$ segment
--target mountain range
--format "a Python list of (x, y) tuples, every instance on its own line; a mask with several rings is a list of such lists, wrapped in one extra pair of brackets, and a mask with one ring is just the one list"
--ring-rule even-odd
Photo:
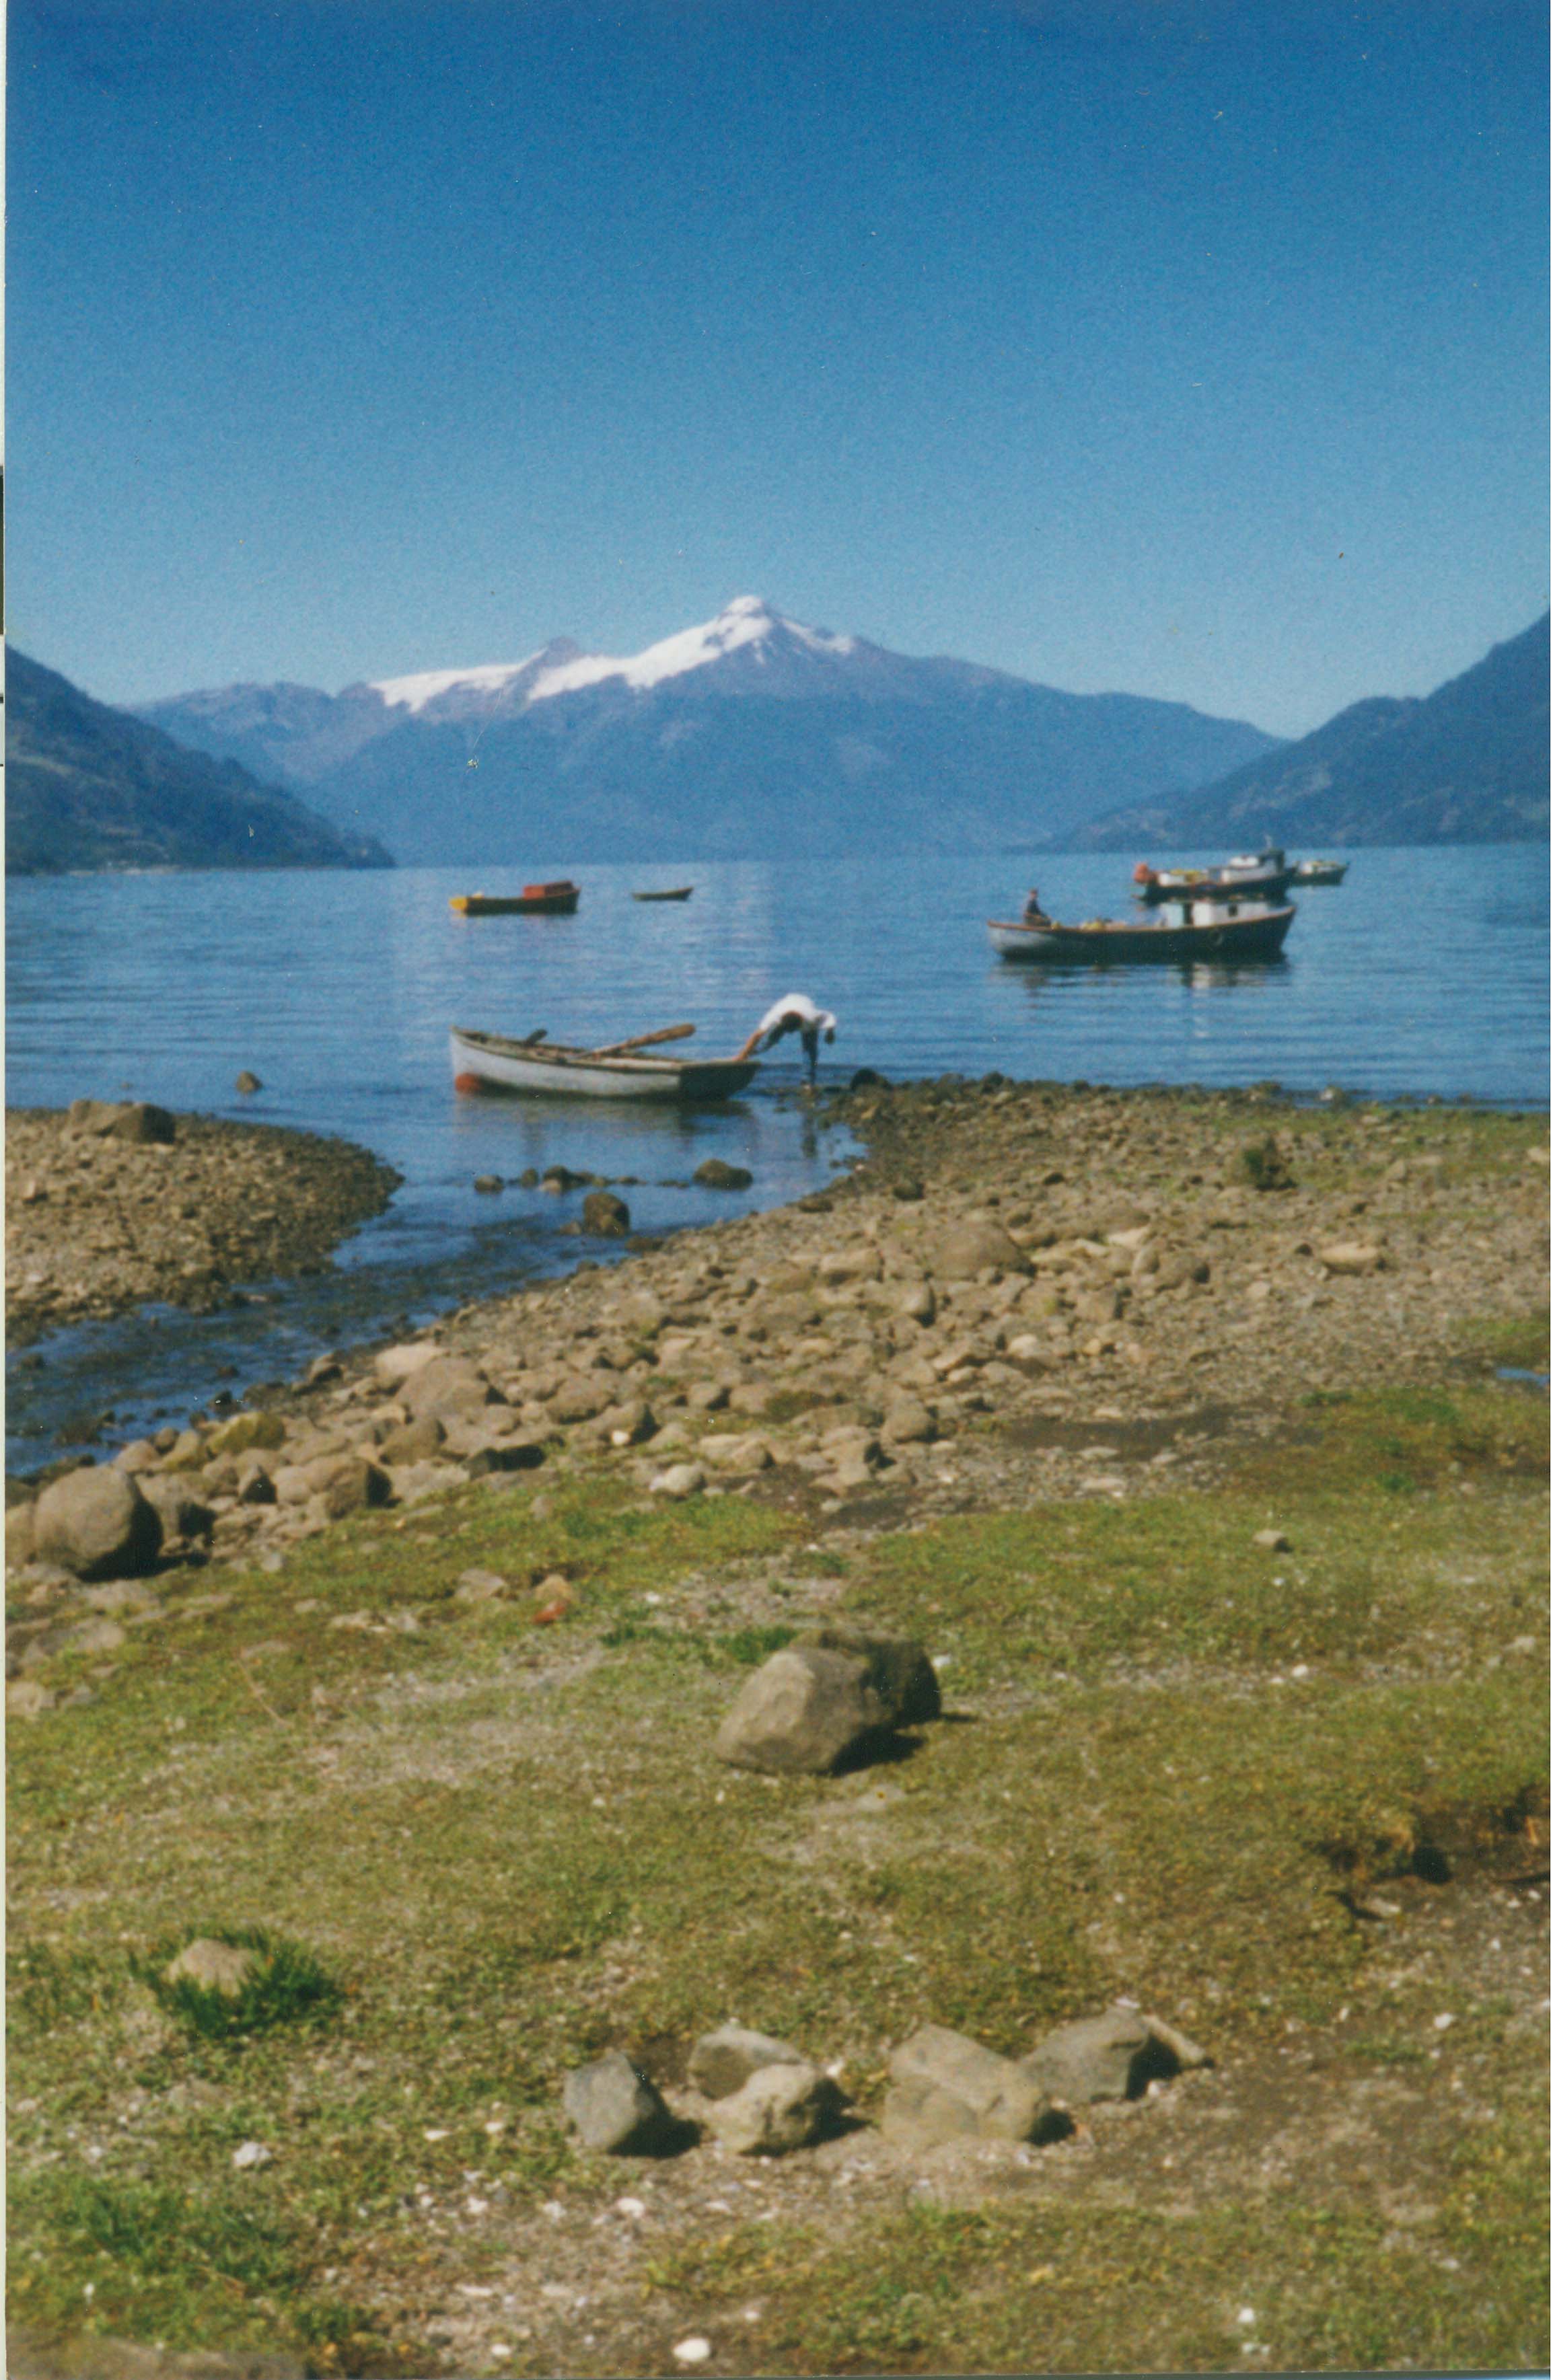
[(403, 864), (527, 865), (612, 859), (768, 857), (1048, 845), (1117, 806), (1170, 799), (1275, 751), (1278, 741), (1249, 724), (1128, 694), (1073, 695), (953, 659), (910, 659), (858, 638), (806, 626), (743, 596), (716, 616), (624, 659), (588, 652), (562, 638), (515, 662), (430, 671), (352, 686), (335, 696), (301, 685), (244, 685), (177, 696), (139, 707), (136, 715), (188, 746), (240, 765), (305, 798), (345, 831), (380, 833)]
[(259, 783), (238, 763), (186, 749), (154, 727), (88, 697), (69, 682), (10, 647), (6, 657), (6, 872), (15, 876), (162, 867), (380, 867), (393, 864), (375, 839), (333, 827), (286, 790)]
[(1547, 615), (1424, 698), (1375, 698), (1349, 707), (1307, 736), (1248, 763), (1188, 798), (1130, 805), (1068, 835), (1071, 847), (1131, 850), (1165, 845), (1195, 849), (1270, 839), (1286, 846), (1500, 842), (1545, 838), (1548, 832), (1548, 737), (1551, 728), (1551, 615)]

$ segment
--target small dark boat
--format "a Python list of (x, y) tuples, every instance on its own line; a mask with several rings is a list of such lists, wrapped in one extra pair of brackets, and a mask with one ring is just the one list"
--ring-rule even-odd
[(994, 946), (1002, 957), (1021, 963), (1071, 965), (1263, 961), (1276, 958), (1297, 911), (1291, 905), (1276, 907), (1259, 902), (1205, 899), (1183, 905), (1180, 918), (1157, 917), (1137, 922), (1094, 919), (1069, 926), (1047, 919), (1037, 923), (992, 921), (987, 928)]
[(1258, 854), (1240, 854), (1216, 868), (1154, 868), (1143, 861), (1133, 871), (1136, 897), (1151, 905), (1170, 901), (1231, 896), (1274, 902), (1283, 897), (1295, 874), (1281, 848), (1266, 844)]
[(482, 893), (450, 896), (449, 905), (457, 914), (470, 917), (497, 915), (574, 915), (580, 902), (580, 888), (568, 880), (526, 885), (519, 896), (493, 896)]
[(1318, 859), (1302, 861), (1293, 869), (1292, 882), (1303, 886), (1337, 886), (1342, 882), (1349, 864)]
[(644, 890), (632, 892), (631, 897), (634, 901), (645, 903), (666, 902), (683, 902), (690, 897), (694, 889), (691, 884), (680, 887), (664, 890)]

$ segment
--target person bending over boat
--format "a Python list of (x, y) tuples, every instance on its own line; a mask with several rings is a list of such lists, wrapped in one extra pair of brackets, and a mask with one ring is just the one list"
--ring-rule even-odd
[(806, 995), (792, 993), (772, 1005), (736, 1056), (740, 1061), (772, 1048), (787, 1035), (796, 1032), (800, 1036), (810, 1085), (814, 1084), (821, 1038), (832, 1044), (836, 1037), (837, 1020), (833, 1013), (818, 1008)]

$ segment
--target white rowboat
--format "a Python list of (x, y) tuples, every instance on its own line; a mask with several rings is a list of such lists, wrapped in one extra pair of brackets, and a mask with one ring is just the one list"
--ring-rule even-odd
[(739, 1060), (683, 1060), (642, 1052), (591, 1050), (454, 1027), (449, 1035), (456, 1089), (472, 1092), (499, 1091), (531, 1094), (680, 1102), (727, 1099), (746, 1087), (757, 1071), (757, 1062)]

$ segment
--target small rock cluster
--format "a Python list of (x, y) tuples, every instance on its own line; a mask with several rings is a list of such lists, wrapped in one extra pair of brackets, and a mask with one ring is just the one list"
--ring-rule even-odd
[[(1211, 2063), (1205, 2053), (1169, 2025), (1121, 2004), (1101, 2015), (1061, 2026), (1022, 2059), (1005, 2057), (945, 2026), (924, 2024), (889, 2053), (889, 2084), (878, 2126), (885, 2140), (907, 2155), (970, 2139), (1044, 2145), (1072, 2134), (1074, 2108), (1107, 2100), (1135, 2099), (1188, 2070)], [(604, 2154), (649, 2156), (675, 2154), (706, 2132), (739, 2155), (778, 2155), (812, 2145), (844, 2123), (857, 2123), (834, 2068), (821, 2068), (791, 2045), (729, 2022), (697, 2040), (689, 2062), (689, 2089), (682, 2112), (618, 2049), (571, 2073), (564, 2087), (564, 2109), (585, 2146)]]

